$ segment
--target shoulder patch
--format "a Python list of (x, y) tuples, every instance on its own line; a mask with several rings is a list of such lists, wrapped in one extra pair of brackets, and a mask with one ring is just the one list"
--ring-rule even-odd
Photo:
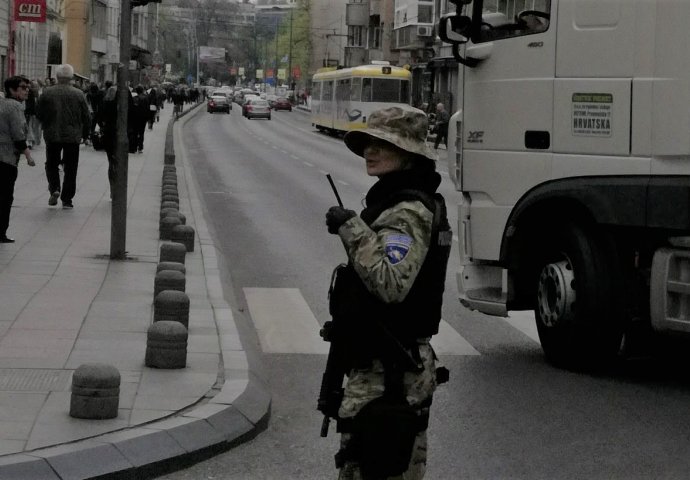
[(385, 241), (385, 251), (390, 263), (394, 265), (402, 261), (407, 254), (413, 241), (411, 237), (406, 235), (389, 235)]

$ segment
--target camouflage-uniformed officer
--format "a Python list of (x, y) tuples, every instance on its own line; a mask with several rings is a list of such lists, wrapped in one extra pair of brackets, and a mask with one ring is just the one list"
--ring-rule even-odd
[[(367, 314), (351, 314), (345, 321), (359, 321), (358, 342), (352, 353), (354, 358), (338, 414), (340, 419), (352, 419), (370, 402), (384, 395), (386, 380), (385, 356), (376, 343), (368, 345), (367, 340), (370, 336), (367, 323), (380, 322), (415, 355), (418, 368), (402, 373), (402, 390), (407, 403), (427, 417), (436, 383), (436, 357), (429, 343), (430, 337), (438, 331), (442, 296), (451, 237), (442, 197), (436, 191), (442, 178), (435, 170), (436, 153), (426, 145), (427, 117), (420, 109), (393, 107), (371, 113), (366, 130), (349, 132), (344, 139), (348, 148), (366, 160), (367, 174), (380, 178), (366, 195), (366, 207), (358, 217), (354, 211), (337, 206), (329, 209), (326, 218), (329, 233), (339, 235), (347, 252), (349, 263), (356, 273), (355, 280), (363, 285), (361, 296), (370, 298), (350, 299), (353, 304), (371, 305), (377, 318), (368, 318)], [(422, 479), (426, 465), (426, 424), (416, 434), (409, 466), (402, 475), (388, 478)], [(364, 479), (358, 460), (347, 454), (354, 434), (343, 432), (340, 451), (345, 453), (339, 480)]]

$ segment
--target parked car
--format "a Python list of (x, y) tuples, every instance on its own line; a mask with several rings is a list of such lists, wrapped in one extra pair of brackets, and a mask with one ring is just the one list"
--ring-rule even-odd
[(214, 94), (207, 100), (207, 113), (214, 113), (217, 111), (225, 112), (229, 114), (232, 108), (231, 103), (225, 95), (221, 94)]
[(253, 98), (255, 99), (250, 99), (244, 107), (246, 111), (245, 115), (247, 119), (258, 118), (267, 118), (269, 121), (271, 118), (271, 110), (266, 100)]
[(273, 102), (272, 107), (275, 110), (284, 110), (291, 111), (292, 109), (292, 105), (288, 99), (283, 97), (279, 97)]
[(250, 100), (255, 99), (259, 99), (261, 98), (257, 95), (249, 94), (245, 94), (242, 101), (242, 115), (246, 117), (246, 111), (247, 113), (246, 107), (249, 103)]

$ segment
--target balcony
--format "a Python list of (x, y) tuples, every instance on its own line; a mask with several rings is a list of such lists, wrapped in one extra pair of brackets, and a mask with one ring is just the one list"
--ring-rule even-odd
[(348, 3), (346, 6), (346, 25), (351, 26), (367, 26), (369, 23), (369, 3)]
[(367, 48), (360, 46), (345, 46), (345, 65), (350, 67), (352, 66), (356, 66), (368, 63), (366, 58), (367, 52)]
[(414, 50), (425, 47), (427, 43), (433, 42), (434, 38), (434, 30), (432, 25), (423, 25), (410, 25), (397, 29), (393, 30), (393, 44), (391, 48), (399, 50)]

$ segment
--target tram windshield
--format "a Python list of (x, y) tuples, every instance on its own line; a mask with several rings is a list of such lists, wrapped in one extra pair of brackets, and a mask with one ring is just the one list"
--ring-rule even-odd
[(362, 90), (361, 101), (370, 102), (395, 103), (409, 103), (409, 80), (381, 78), (362, 78)]

